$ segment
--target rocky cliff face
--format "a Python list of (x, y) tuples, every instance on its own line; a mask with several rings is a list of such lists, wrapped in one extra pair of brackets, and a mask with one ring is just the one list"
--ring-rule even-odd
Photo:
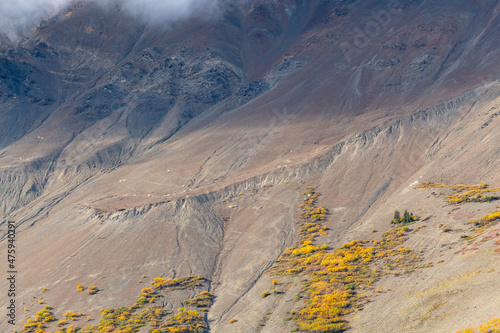
[[(33, 296), (52, 306), (58, 319), (68, 310), (92, 312), (90, 324), (97, 325), (99, 309), (133, 304), (145, 283), (155, 277), (175, 278), (193, 275), (205, 276), (216, 299), (205, 318), (212, 332), (287, 332), (295, 327), (293, 321), (282, 322), (300, 303), (291, 302), (301, 289), (300, 278), (288, 280), (287, 289), (280, 298), (261, 298), (272, 279), (266, 272), (286, 249), (299, 240), (298, 209), (304, 187), (313, 186), (323, 194), (319, 202), (331, 211), (326, 224), (333, 231), (323, 240), (333, 249), (354, 239), (368, 239), (389, 228), (394, 209), (408, 209), (430, 218), (428, 233), (409, 237), (408, 245), (421, 252), (424, 260), (444, 263), (426, 273), (419, 271), (404, 276), (404, 280), (385, 278), (379, 283), (386, 292), (348, 319), (353, 331), (407, 332), (430, 331), (455, 331), (499, 316), (491, 299), (498, 289), (498, 260), (492, 249), (466, 257), (453, 254), (464, 245), (460, 235), (467, 220), (495, 209), (495, 202), (462, 208), (466, 213), (458, 216), (455, 209), (415, 188), (416, 183), (432, 179), (450, 184), (487, 182), (500, 187), (498, 135), (498, 4), (494, 1), (312, 1), (294, 1), (225, 3), (218, 14), (207, 18), (198, 14), (174, 24), (145, 23), (117, 8), (105, 9), (92, 2), (82, 1), (45, 21), (15, 45), (2, 44), (0, 60), (0, 220), (15, 220), (18, 226), (19, 269), (18, 310), (28, 307)], [(476, 277), (466, 289), (432, 289), (465, 274)], [(382, 323), (376, 310), (381, 304), (401, 305), (406, 292), (413, 301), (406, 309), (385, 312)], [(188, 291), (164, 300), (164, 309), (174, 309), (196, 292)], [(77, 283), (98, 284), (102, 291), (92, 297), (74, 292)], [(436, 226), (454, 222), (452, 236)], [(1, 247), (6, 245), (6, 234), (2, 231)], [(456, 307), (470, 301), (471, 307)], [(40, 296), (43, 286), (50, 290)], [(472, 306), (484, 308), (480, 314)]]

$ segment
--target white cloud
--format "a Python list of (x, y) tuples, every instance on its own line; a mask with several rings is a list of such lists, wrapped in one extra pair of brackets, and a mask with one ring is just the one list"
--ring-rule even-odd
[(208, 3), (210, 0), (122, 0), (124, 8), (132, 14), (140, 15), (144, 18), (149, 19), (156, 19), (163, 20), (161, 19), (184, 18), (189, 16), (192, 12)]
[(6, 34), (9, 38), (14, 39), (17, 34), (24, 29), (36, 25), (41, 19), (54, 14), (63, 7), (68, 4), (69, 0), (0, 0), (0, 31)]
[[(54, 15), (60, 10), (71, 3), (74, 0), (0, 0), (0, 32), (4, 33), (11, 39), (15, 39), (19, 33), (36, 25), (43, 19)], [(129, 13), (141, 19), (151, 22), (160, 22), (186, 18), (199, 8), (200, 10), (204, 6), (215, 6), (219, 0), (87, 0), (90, 1), (95, 1), (103, 5), (107, 5), (113, 2), (118, 2)]]

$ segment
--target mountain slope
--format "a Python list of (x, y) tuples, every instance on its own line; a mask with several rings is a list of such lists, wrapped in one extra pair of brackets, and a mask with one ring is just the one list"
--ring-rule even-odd
[[(206, 318), (212, 332), (286, 332), (294, 328), (293, 321), (282, 322), (298, 304), (291, 302), (301, 289), (300, 279), (289, 278), (289, 288), (280, 298), (260, 297), (274, 279), (265, 273), (285, 251), (300, 239), (297, 206), (307, 185), (322, 193), (320, 203), (331, 211), (326, 224), (332, 231), (321, 240), (333, 249), (355, 239), (370, 239), (389, 229), (394, 210), (410, 209), (418, 215), (431, 217), (423, 234), (410, 234), (407, 246), (422, 251), (424, 263), (433, 262), (435, 267), (398, 277), (383, 277), (379, 284), (385, 292), (348, 317), (352, 331), (452, 332), (485, 322), (498, 315), (496, 301), (490, 301), (498, 288), (498, 256), (490, 239), (483, 250), (472, 255), (456, 255), (466, 242), (459, 236), (471, 227), (463, 223), (494, 211), (498, 202), (478, 203), (454, 207), (415, 186), (416, 181), (432, 180), (449, 184), (486, 182), (500, 187), (498, 112), (498, 4), (494, 1), (407, 1), (388, 4), (378, 1), (296, 1), (227, 4), (221, 14), (207, 19), (197, 15), (171, 25), (146, 24), (116, 7), (108, 10), (89, 2), (80, 2), (43, 23), (14, 47), (7, 47), (0, 56), (0, 149), (1, 219), (16, 221), (18, 228), (18, 328), (22, 320), (21, 310), (37, 298), (52, 306), (58, 320), (67, 310), (90, 312), (92, 325), (97, 324), (99, 309), (131, 305), (152, 277), (175, 278), (200, 275), (209, 280), (208, 289), (217, 297)], [(183, 300), (194, 297), (198, 290), (188, 290), (164, 300), (165, 309), (177, 309)], [(459, 280), (464, 273), (475, 277), (467, 287), (444, 290), (440, 283)], [(78, 283), (99, 285), (100, 293), (90, 296), (74, 292)], [(444, 233), (438, 224), (452, 224), (453, 233)], [(379, 307), (387, 308), (379, 319)]]

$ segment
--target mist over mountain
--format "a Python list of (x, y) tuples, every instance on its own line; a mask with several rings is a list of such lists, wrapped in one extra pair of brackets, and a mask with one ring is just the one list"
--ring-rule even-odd
[[(222, 332), (455, 332), (484, 325), (497, 330), (500, 301), (500, 212), (500, 82), (500, 5), (497, 0), (387, 1), (374, 0), (178, 1), (32, 1), (0, 2), (0, 198), (0, 248), (4, 251), (11, 243), (7, 229), (16, 226), (16, 288), (14, 324), (0, 320), (0, 331), (44, 332)], [(10, 289), (10, 281), (1, 279), (0, 293)]]
[(0, 2), (0, 32), (6, 35), (10, 39), (16, 39), (18, 35), (22, 30), (31, 28), (37, 24), (42, 18), (48, 17), (56, 13), (67, 4), (67, 2), (54, 0), (44, 1), (23, 0), (15, 2), (5, 1)]
[[(111, 11), (118, 6), (131, 15), (139, 18), (145, 22), (162, 23), (168, 24), (176, 20), (185, 19), (195, 12), (203, 10), (209, 15), (218, 7), (217, 0), (168, 0), (164, 1), (156, 0), (89, 0)], [(71, 0), (21, 0), (19, 1), (2, 1), (0, 4), (0, 33), (5, 34), (10, 40), (15, 40), (22, 34), (34, 27), (42, 21), (51, 17), (59, 13), (62, 9), (78, 2)]]

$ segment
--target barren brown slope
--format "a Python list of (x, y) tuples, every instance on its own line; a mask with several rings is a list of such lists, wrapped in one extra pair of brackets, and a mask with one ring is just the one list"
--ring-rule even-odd
[[(421, 193), (407, 188), (414, 180), (443, 178), (450, 183), (487, 181), (498, 185), (498, 126), (494, 110), (498, 88), (496, 55), (498, 19), (495, 2), (443, 1), (436, 4), (415, 1), (404, 3), (362, 48), (354, 48), (357, 28), (365, 29), (377, 11), (389, 9), (381, 2), (297, 2), (292, 5), (281, 3), (235, 7), (212, 21), (189, 20), (165, 31), (131, 22), (122, 13), (101, 21), (99, 8), (84, 4), (69, 17), (63, 15), (38, 31), (35, 36), (4, 55), (2, 69), (4, 147), (1, 153), (2, 217), (19, 223), (19, 310), (45, 286), (44, 301), (54, 307), (58, 319), (67, 310), (91, 312), (95, 319), (100, 308), (131, 304), (146, 281), (154, 276), (175, 277), (199, 274), (209, 279), (217, 299), (208, 316), (212, 332), (254, 332), (267, 312), (274, 312), (263, 331), (276, 332), (292, 330), (292, 324), (282, 325), (298, 284), (278, 303), (259, 298), (271, 279), (262, 273), (298, 238), (296, 221), (298, 194), (306, 186), (314, 184), (323, 195), (322, 203), (331, 209), (329, 245), (335, 247), (353, 239), (370, 237), (372, 228), (384, 231), (394, 209), (412, 208), (422, 214), (446, 217), (446, 210), (425, 201)], [(414, 326), (396, 311), (387, 331), (453, 331), (494, 317), (494, 304), (478, 316), (474, 309), (443, 307), (444, 321), (422, 315), (422, 326)], [(374, 320), (377, 311), (368, 308), (352, 317), (353, 329), (384, 331)], [(77, 283), (98, 284), (102, 292), (91, 297), (74, 292)], [(420, 273), (414, 273), (401, 285), (399, 280), (385, 282), (398, 286), (398, 293), (419, 283)], [(452, 255), (460, 240), (453, 238), (452, 249), (443, 254), (444, 262), (469, 264)], [(409, 244), (433, 248), (440, 231), (435, 229), (427, 239)], [(484, 303), (497, 289), (469, 289), (478, 293), (477, 304)], [(444, 275), (429, 276), (428, 285), (459, 273), (449, 267)], [(33, 105), (42, 112), (26, 113), (26, 105)], [(176, 308), (182, 296), (165, 305)], [(227, 323), (233, 316), (239, 319), (237, 325)], [(224, 200), (233, 195), (233, 208)], [(475, 263), (496, 259), (488, 255)], [(465, 301), (467, 292), (456, 297)], [(397, 302), (393, 292), (385, 294)], [(26, 125), (16, 127), (21, 118)]]

